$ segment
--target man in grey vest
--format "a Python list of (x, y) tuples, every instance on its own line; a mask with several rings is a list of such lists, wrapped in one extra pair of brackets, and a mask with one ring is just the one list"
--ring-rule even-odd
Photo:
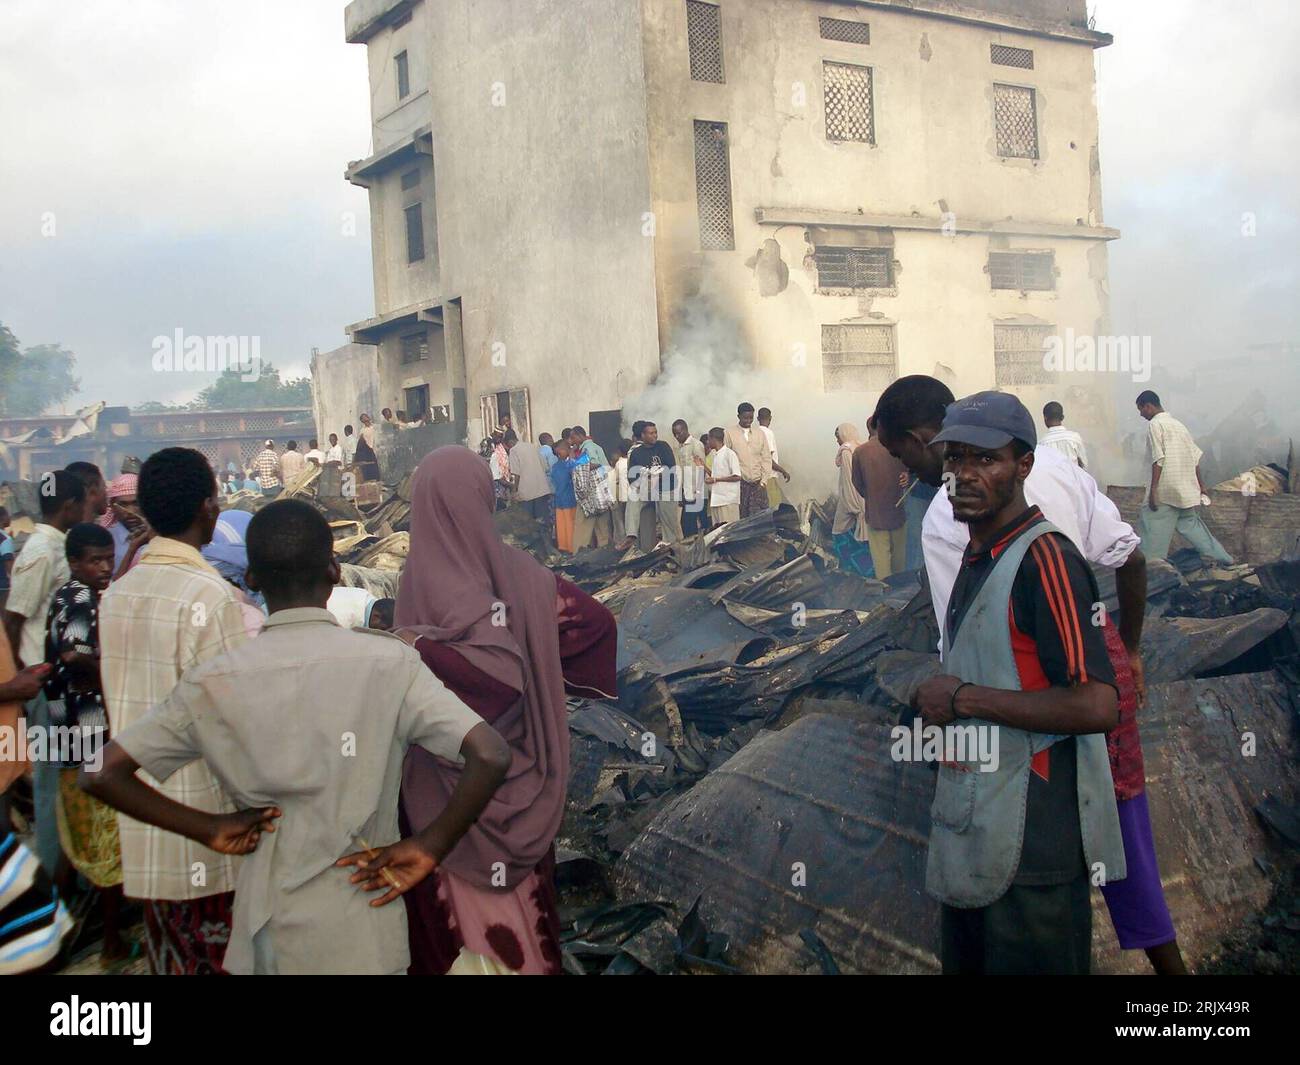
[(969, 752), (988, 749), (988, 742), (946, 747), (937, 782), (927, 868), (927, 890), (942, 903), (941, 950), (944, 973), (1087, 973), (1090, 961), (1091, 925), (1090, 887), (1125, 878), (1126, 867), (1104, 734), (1118, 723), (1117, 681), (1093, 607), (1100, 599), (1094, 576), (1074, 544), (1025, 501), (1023, 486), (1034, 464), (1036, 432), (1030, 412), (1011, 394), (983, 392), (952, 403), (933, 445), (944, 447), (944, 479), (956, 518), (969, 526), (970, 538), (942, 627), (944, 674), (922, 683), (913, 701), (925, 726), (989, 728), (996, 759), (976, 761)]

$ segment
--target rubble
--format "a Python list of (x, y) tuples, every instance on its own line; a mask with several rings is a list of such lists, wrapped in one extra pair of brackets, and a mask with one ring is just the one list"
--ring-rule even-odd
[[(818, 542), (829, 509), (816, 504), (741, 521), (732, 535), (701, 538), (646, 554), (609, 547), (583, 550), (551, 565), (608, 603), (619, 616), (619, 698), (614, 702), (571, 701), (572, 779), (560, 842), (600, 869), (605, 913), (619, 915), (608, 938), (594, 925), (573, 939), (587, 951), (571, 972), (937, 972), (938, 909), (922, 888), (934, 770), (890, 758), (890, 727), (903, 718), (914, 687), (939, 669), (936, 628), (923, 572), (873, 582), (841, 574)], [(1210, 569), (1188, 551), (1148, 563), (1148, 616), (1143, 637), (1149, 702), (1140, 715), (1151, 809), (1167, 893), (1188, 963), (1209, 966), (1289, 876), (1300, 784), (1292, 738), (1300, 693), (1300, 561)], [(1141, 952), (1120, 952), (1098, 895), (1093, 949), (1098, 972), (1145, 972)], [(701, 943), (726, 944), (714, 959), (680, 947), (689, 916), (708, 930)], [(1113, 573), (1097, 572), (1104, 601), (1117, 610)]]

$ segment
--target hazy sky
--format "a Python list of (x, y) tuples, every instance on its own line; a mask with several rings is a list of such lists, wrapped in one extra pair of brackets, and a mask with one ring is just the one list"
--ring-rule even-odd
[[(77, 353), (83, 390), (68, 408), (97, 399), (117, 403), (189, 399), (207, 380), (151, 372), (152, 339), (180, 327), (190, 334), (260, 335), (263, 359), (304, 375), (311, 346), (328, 349), (345, 341), (341, 326), (373, 314), (365, 192), (342, 181), (345, 163), (370, 153), (365, 49), (342, 41), (343, 0), (2, 0), (0, 17), (0, 319), (27, 345), (58, 341)], [(1194, 359), (1237, 355), (1250, 343), (1300, 339), (1300, 287), (1295, 249), (1300, 188), (1295, 172), (1300, 142), (1300, 10), (1286, 0), (1096, 0), (1096, 24), (1117, 40), (1098, 54), (1105, 220), (1124, 232), (1111, 249), (1111, 287), (1116, 332), (1152, 335), (1156, 388), (1166, 369)], [(1253, 213), (1256, 236), (1243, 236), (1243, 214)], [(346, 212), (355, 212), (354, 236), (345, 234)]]

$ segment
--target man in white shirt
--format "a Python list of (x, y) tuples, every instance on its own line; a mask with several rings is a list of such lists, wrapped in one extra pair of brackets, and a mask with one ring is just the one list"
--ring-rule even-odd
[[(339, 443), (341, 450), (343, 467), (350, 467), (353, 463), (356, 446), (356, 438), (354, 434), (354, 427), (348, 423), (344, 428), (343, 438)], [(335, 439), (333, 434), (331, 434), (331, 440)]]
[(1038, 448), (1050, 447), (1062, 453), (1066, 458), (1084, 468), (1087, 466), (1086, 450), (1083, 439), (1080, 434), (1066, 428), (1063, 424), (1063, 407), (1059, 402), (1053, 401), (1046, 404), (1043, 409), (1043, 416), (1047, 431), (1038, 438)]
[(681, 524), (684, 537), (706, 530), (709, 523), (706, 516), (704, 498), (704, 461), (706, 453), (704, 445), (690, 434), (689, 427), (685, 420), (679, 419), (672, 424), (672, 432), (675, 439), (679, 481), (682, 487), (682, 507)]
[[(66, 555), (66, 532), (82, 519), (87, 495), (84, 480), (74, 472), (59, 470), (39, 478), (41, 518), (15, 559), (10, 592), (3, 614), (6, 636), (18, 659), (18, 669), (44, 664), (47, 615), (57, 590), (71, 578)], [(46, 872), (53, 876), (59, 863), (60, 847), (57, 826), (58, 769), (55, 762), (47, 758), (33, 762), (33, 790), (36, 809), (36, 855)], [(27, 726), (46, 728), (51, 722), (44, 692), (39, 692), (26, 706)]]
[(1142, 515), (1142, 541), (1147, 553), (1155, 557), (1167, 557), (1174, 532), (1182, 534), (1200, 554), (1228, 564), (1234, 561), (1205, 525), (1198, 512), (1206, 491), (1198, 468), (1202, 454), (1185, 425), (1163, 410), (1157, 394), (1147, 389), (1136, 398), (1139, 415), (1149, 422), (1150, 485), (1146, 509)]
[(302, 453), (298, 452), (296, 440), (292, 440), (287, 443), (286, 450), (280, 459), (281, 473), (284, 485), (292, 483), (300, 475), (306, 464), (306, 460)]
[(706, 481), (710, 490), (710, 518), (714, 526), (740, 519), (741, 468), (739, 459), (735, 451), (726, 444), (726, 431), (720, 427), (714, 427), (708, 435), (707, 440), (712, 457), (712, 470)]
[(313, 463), (318, 466), (322, 466), (325, 461), (325, 453), (320, 449), (318, 440), (314, 438), (310, 440), (310, 448), (304, 456), (305, 461), (309, 464)]
[(325, 454), (323, 462), (324, 465), (334, 464), (344, 466), (349, 464), (346, 459), (344, 449), (339, 440), (337, 434), (331, 433), (328, 438), (330, 446)]
[[(791, 476), (779, 463), (779, 456), (775, 434), (771, 428), (772, 414), (770, 408), (764, 407), (758, 410), (756, 419), (767, 441), (771, 454), (771, 465), (773, 473), (778, 474), (788, 482)], [(769, 505), (774, 509), (780, 505), (783, 500), (783, 494), (780, 482), (772, 475), (764, 485), (768, 495)]]

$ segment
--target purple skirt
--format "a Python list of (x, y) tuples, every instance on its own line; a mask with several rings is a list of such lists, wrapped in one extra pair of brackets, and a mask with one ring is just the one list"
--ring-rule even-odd
[(1154, 845), (1146, 792), (1129, 799), (1116, 801), (1127, 868), (1125, 879), (1103, 885), (1102, 890), (1121, 949), (1144, 950), (1173, 941), (1176, 935), (1163, 892)]

